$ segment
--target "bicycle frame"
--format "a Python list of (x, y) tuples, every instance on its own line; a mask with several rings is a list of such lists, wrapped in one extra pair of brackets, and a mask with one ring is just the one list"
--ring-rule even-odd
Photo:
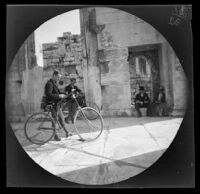
[[(72, 94), (72, 97), (75, 101), (77, 105), (78, 110), (82, 108), (76, 98), (75, 94)], [(69, 100), (65, 102), (63, 102), (66, 98), (62, 99), (61, 98), (61, 102), (59, 102), (60, 104), (65, 103), (69, 103), (72, 99)]]
[[(47, 112), (48, 115), (52, 118), (55, 123), (53, 124), (56, 124), (57, 123), (59, 127), (59, 129), (62, 129), (62, 127), (58, 119), (58, 114), (57, 110), (55, 115), (55, 111), (51, 111), (53, 110), (53, 105), (49, 105), (51, 106)], [(54, 115), (52, 117), (50, 114), (50, 113)]]
[[(51, 110), (48, 110), (47, 114), (51, 113), (50, 112), (54, 114), (55, 115), (51, 118), (56, 122), (54, 123), (58, 123), (59, 127), (59, 129), (62, 129), (63, 128), (60, 123), (58, 119), (58, 112), (56, 112), (56, 116), (53, 110), (52, 112), (53, 106), (49, 109)], [(76, 112), (79, 110), (83, 109), (82, 108), (76, 98), (75, 94), (73, 92), (72, 97), (74, 99), (77, 106), (77, 108)], [(57, 103), (60, 105), (63, 103), (67, 103), (71, 101), (73, 99), (71, 99), (67, 101), (65, 101), (68, 96), (64, 98), (60, 100), (61, 101)], [(85, 119), (85, 120), (89, 121), (88, 120), (83, 112), (82, 111), (83, 116)]]
[[(58, 113), (57, 111), (55, 116), (55, 111), (52, 111), (53, 107), (53, 106), (52, 104), (50, 108), (47, 112), (47, 114), (50, 115), (50, 113), (54, 115), (50, 117), (52, 117), (52, 118), (55, 122), (56, 123), (58, 124), (60, 130), (61, 129), (63, 128), (60, 123), (58, 117)], [(77, 111), (81, 109), (81, 107), (76, 98), (75, 94), (72, 94), (72, 96), (75, 101), (77, 105), (78, 110)], [(63, 101), (66, 100), (67, 97), (62, 99), (61, 98), (60, 102), (57, 103), (60, 105), (63, 103), (71, 102), (69, 101), (73, 99), (71, 99), (65, 102)]]

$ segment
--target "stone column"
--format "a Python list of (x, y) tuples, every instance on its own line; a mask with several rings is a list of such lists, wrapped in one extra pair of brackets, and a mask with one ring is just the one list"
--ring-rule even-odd
[(96, 16), (93, 8), (85, 8), (80, 10), (81, 33), (82, 37), (83, 53), (83, 67), (84, 85), (86, 97), (86, 100), (94, 102), (100, 107), (101, 107), (101, 94), (100, 71), (100, 69), (98, 65), (98, 47), (97, 36), (98, 30), (95, 28), (99, 26), (95, 26)]

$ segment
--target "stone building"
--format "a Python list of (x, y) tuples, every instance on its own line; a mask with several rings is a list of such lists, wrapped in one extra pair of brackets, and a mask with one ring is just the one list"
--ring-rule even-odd
[(41, 100), (44, 93), (44, 88), (46, 83), (51, 77), (54, 70), (59, 70), (63, 76), (59, 84), (59, 88), (62, 90), (70, 82), (68, 78), (73, 77), (77, 78), (77, 86), (84, 92), (82, 70), (82, 49), (81, 44), (80, 35), (73, 35), (69, 32), (63, 33), (63, 37), (58, 37), (57, 42), (51, 43), (43, 44), (43, 56), (44, 66), (42, 67), (37, 65), (35, 53), (35, 40), (34, 33), (31, 34), (22, 45), (18, 51), (7, 73), (6, 80), (6, 104), (7, 116), (10, 121), (24, 121), (28, 115), (40, 111)]
[(18, 51), (7, 73), (6, 78), (6, 97), (5, 95), (6, 104), (7, 118), (11, 121), (21, 121), (25, 119), (27, 115), (35, 112), (40, 110), (40, 103), (42, 92), (42, 87), (38, 87), (42, 85), (42, 67), (37, 66), (37, 63), (35, 53), (35, 44), (34, 33), (32, 33), (26, 40), (22, 45)]
[(165, 87), (167, 103), (172, 115), (183, 115), (186, 108), (187, 94), (187, 80), (180, 63), (173, 50), (167, 41), (158, 31), (141, 19), (133, 15), (117, 9), (105, 8), (94, 8), (84, 8), (80, 10), (81, 35), (73, 35), (69, 32), (64, 32), (62, 37), (58, 37), (56, 43), (43, 44), (43, 53), (44, 67), (38, 66), (35, 55), (35, 44), (34, 33), (30, 35), (20, 48), (13, 61), (6, 76), (6, 108), (8, 118), (13, 121), (18, 121), (22, 120), (29, 114), (39, 111), (41, 99), (44, 94), (44, 86), (46, 82), (51, 76), (55, 68), (60, 71), (64, 75), (58, 87), (62, 90), (69, 82), (70, 75), (76, 77), (78, 87), (84, 91), (87, 100), (96, 102), (101, 109), (104, 116), (135, 116), (134, 107), (132, 105), (139, 86), (143, 85), (153, 101), (157, 88), (161, 85)]
[(153, 101), (153, 99), (158, 88), (161, 85), (165, 87), (166, 97), (167, 103), (172, 115), (183, 115), (186, 108), (187, 92), (187, 80), (180, 63), (173, 50), (167, 41), (158, 31), (141, 19), (135, 16), (120, 10), (116, 9), (99, 7), (95, 8), (84, 8), (80, 10), (80, 17), (83, 52), (83, 67), (84, 85), (86, 93), (86, 98), (97, 103), (102, 109), (102, 114), (106, 116), (126, 115), (130, 116), (135, 114), (131, 105), (134, 99), (140, 85), (144, 86)]
[(43, 55), (43, 65), (44, 63), (43, 70), (43, 77), (46, 82), (50, 77), (51, 77), (54, 70), (59, 70), (62, 75), (64, 75), (61, 79), (60, 83), (59, 84), (59, 88), (62, 90), (68, 83), (69, 85), (69, 78), (72, 76), (76, 78), (77, 78), (77, 86), (84, 91), (83, 85), (82, 64), (82, 52), (81, 39), (80, 35), (72, 34), (70, 33), (72, 32), (64, 32), (62, 37), (58, 37), (56, 42), (52, 43), (46, 43), (42, 45), (43, 47), (42, 51)]

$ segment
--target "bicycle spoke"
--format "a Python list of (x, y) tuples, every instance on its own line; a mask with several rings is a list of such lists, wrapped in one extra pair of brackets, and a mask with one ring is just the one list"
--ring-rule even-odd
[(90, 130), (91, 128), (93, 130), (91, 126), (93, 124), (91, 123), (87, 120), (87, 118), (83, 121), (89, 123)]
[(89, 126), (91, 126), (95, 128), (95, 125), (90, 121), (86, 118), (85, 117), (85, 121), (89, 123)]
[(32, 136), (30, 136), (30, 138), (34, 138), (38, 136), (38, 135), (42, 133), (40, 132), (38, 132), (38, 133)]
[(41, 144), (45, 143), (41, 140), (35, 139), (35, 141)]
[(40, 127), (44, 122), (44, 118), (43, 120), (39, 127), (37, 128), (41, 128)]
[(82, 111), (81, 112), (84, 116), (85, 120), (91, 125), (94, 126), (93, 123), (89, 120), (88, 119)]
[(39, 127), (39, 130), (54, 130), (54, 128), (50, 128), (42, 127), (43, 128)]
[[(78, 111), (75, 118), (75, 128), (80, 138), (85, 139), (83, 140), (90, 141), (96, 139), (101, 133), (103, 129), (103, 122), (101, 117), (97, 111), (91, 108), (87, 107), (85, 108), (83, 108)], [(97, 115), (95, 120), (90, 118), (90, 116), (94, 114), (96, 114)], [(79, 117), (81, 119), (76, 119)]]

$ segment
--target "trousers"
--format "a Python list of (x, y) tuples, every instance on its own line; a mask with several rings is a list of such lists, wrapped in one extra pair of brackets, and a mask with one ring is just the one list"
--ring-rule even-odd
[(135, 108), (137, 112), (139, 117), (143, 116), (142, 115), (141, 110), (140, 112), (140, 108), (147, 108), (147, 110), (146, 115), (149, 116), (150, 112), (149, 114), (150, 108), (149, 104), (150, 105), (149, 103), (141, 105), (140, 103), (135, 103)]
[(76, 112), (77, 108), (77, 105), (75, 101), (71, 100), (71, 101), (67, 103), (67, 107), (68, 107), (69, 114), (67, 118), (68, 121), (70, 119), (72, 122), (73, 124), (74, 120), (74, 116)]
[[(64, 116), (61, 110), (61, 109), (60, 105), (56, 104), (55, 104), (51, 110), (52, 116), (55, 121), (57, 118), (57, 113), (58, 115), (58, 120), (60, 124), (65, 131), (67, 131), (64, 124)], [(55, 127), (55, 123), (53, 123), (53, 127)]]

